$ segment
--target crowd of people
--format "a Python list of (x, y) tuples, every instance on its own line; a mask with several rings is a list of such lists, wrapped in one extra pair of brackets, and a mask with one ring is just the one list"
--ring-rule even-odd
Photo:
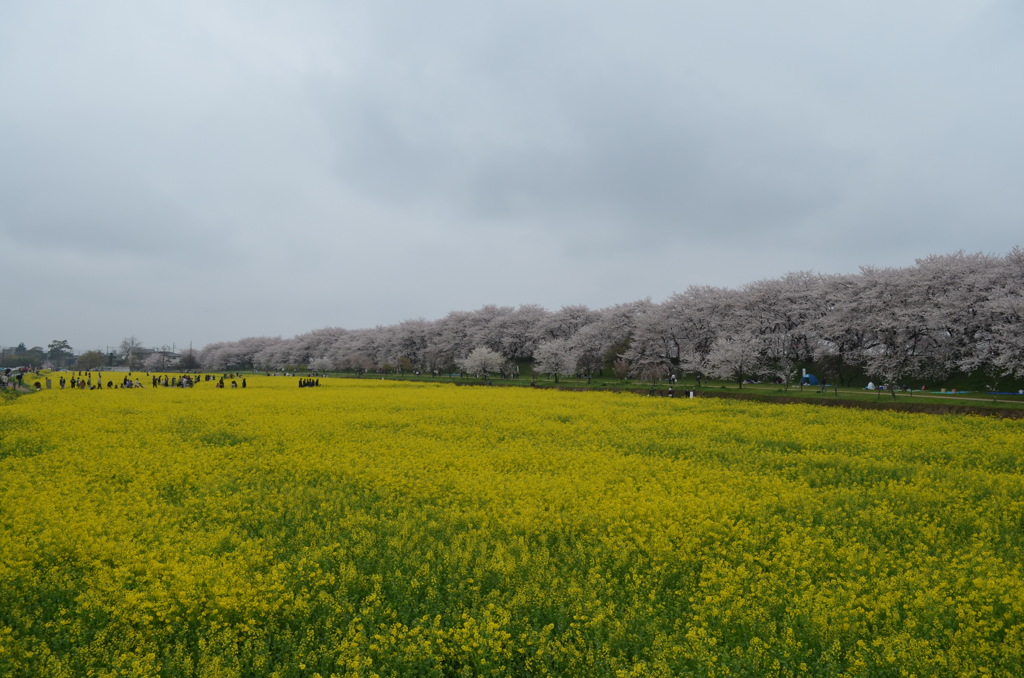
[[(191, 388), (199, 381), (216, 381), (215, 388), (226, 388), (225, 380), (230, 379), (231, 388), (238, 388), (239, 384), (235, 374), (229, 374), (221, 375), (219, 378), (213, 375), (195, 375), (185, 374), (180, 377), (164, 375), (153, 375), (152, 380), (154, 387), (170, 387)], [(245, 377), (241, 377), (241, 388), (247, 388), (247, 382)]]
[[(56, 384), (52, 383), (56, 374), (44, 376), (42, 372), (37, 371), (34, 376), (41, 380), (31, 383), (21, 371), (6, 369), (0, 376), (0, 388), (33, 389), (38, 390), (58, 388), (62, 390), (78, 389), (83, 390), (94, 390), (128, 388), (144, 388), (143, 380), (129, 372), (116, 381), (109, 379), (104, 383), (102, 372), (81, 371), (60, 374)], [(202, 382), (215, 382), (214, 388), (247, 388), (247, 378), (241, 374), (227, 373), (220, 375), (202, 374), (183, 374), (179, 376), (164, 374), (145, 374), (152, 388), (191, 388)], [(299, 378), (298, 384), (299, 388), (320, 387), (320, 380), (315, 372), (313, 377)], [(294, 376), (289, 373), (282, 376)]]
[[(88, 371), (84, 373), (79, 372), (68, 377), (61, 375), (58, 381), (59, 389), (100, 390), (104, 389), (103, 374), (98, 371), (94, 382), (92, 373)], [(125, 388), (142, 388), (143, 384), (138, 377), (132, 378), (130, 373), (117, 382), (109, 378), (105, 385), (106, 389)], [(52, 388), (51, 378), (46, 376), (46, 389)], [(42, 386), (37, 381), (34, 386), (38, 389)]]
[[(84, 375), (80, 372), (76, 375), (73, 374), (69, 379), (62, 375), (59, 379), (59, 388), (63, 390), (67, 388), (76, 389), (86, 389), (91, 390), (103, 388), (102, 373), (97, 373), (97, 377), (94, 385), (92, 374), (88, 371)], [(108, 380), (105, 386), (109, 389), (116, 388), (141, 388), (143, 383), (138, 379), (132, 379), (129, 375), (125, 375), (116, 385), (113, 380)], [(50, 388), (49, 378), (47, 378), (47, 388)]]
[[(61, 390), (77, 389), (82, 390), (94, 390), (128, 388), (143, 388), (144, 384), (138, 376), (133, 376), (130, 372), (116, 381), (109, 379), (104, 383), (102, 372), (81, 371), (60, 375), (55, 386)], [(218, 376), (185, 374), (178, 376), (162, 374), (147, 375), (152, 387), (191, 388), (201, 381), (216, 381), (215, 388), (247, 388), (247, 381), (244, 376), (231, 373)], [(55, 385), (51, 376), (37, 371), (34, 376), (39, 379), (30, 385), (23, 372), (9, 368), (0, 373), (0, 388), (46, 390), (53, 389)]]

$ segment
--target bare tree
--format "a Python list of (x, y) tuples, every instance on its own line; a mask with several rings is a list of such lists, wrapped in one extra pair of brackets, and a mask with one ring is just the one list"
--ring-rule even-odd
[(120, 345), (120, 354), (129, 368), (133, 370), (138, 368), (142, 362), (138, 354), (138, 350), (143, 347), (141, 341), (133, 335), (123, 339)]

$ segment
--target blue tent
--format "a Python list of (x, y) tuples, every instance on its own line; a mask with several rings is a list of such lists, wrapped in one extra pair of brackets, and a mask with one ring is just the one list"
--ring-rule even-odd
[(819, 385), (819, 382), (815, 375), (811, 374), (805, 374), (801, 380), (800, 385), (810, 385), (812, 386)]

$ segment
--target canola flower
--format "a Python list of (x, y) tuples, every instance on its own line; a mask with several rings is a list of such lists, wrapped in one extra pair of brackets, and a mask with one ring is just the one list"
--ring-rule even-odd
[(0, 676), (1024, 676), (1024, 429), (1015, 421), (725, 401), (653, 399), (631, 395), (326, 379), (318, 389), (298, 389), (294, 379), (256, 376), (244, 390), (212, 387), (42, 392), (0, 406)]

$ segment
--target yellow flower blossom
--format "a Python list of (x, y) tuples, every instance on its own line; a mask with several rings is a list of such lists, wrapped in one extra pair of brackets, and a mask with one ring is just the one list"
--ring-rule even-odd
[(0, 676), (132, 675), (329, 676), (416, 675), (731, 676), (1024, 675), (1024, 431), (1019, 422), (741, 402), (329, 379), (318, 389), (298, 389), (293, 379), (251, 376), (246, 389), (164, 388), (44, 391), (0, 406)]

